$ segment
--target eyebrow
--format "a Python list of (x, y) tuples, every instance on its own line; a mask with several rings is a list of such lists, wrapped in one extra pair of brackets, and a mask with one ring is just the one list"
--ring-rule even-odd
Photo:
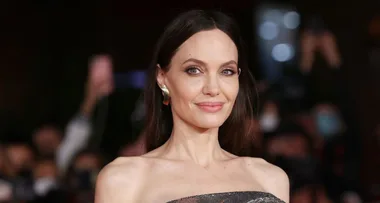
[[(190, 58), (186, 60), (181, 64), (184, 64), (188, 62), (193, 62), (198, 63), (204, 65), (206, 65), (206, 63), (200, 60), (194, 58)], [(237, 62), (234, 60), (230, 60), (230, 61), (224, 63), (220, 66), (232, 65), (233, 64), (237, 65)]]

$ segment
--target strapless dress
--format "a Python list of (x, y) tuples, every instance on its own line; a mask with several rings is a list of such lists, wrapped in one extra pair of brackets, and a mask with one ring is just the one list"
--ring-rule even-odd
[(227, 192), (219, 193), (205, 194), (186, 197), (180, 199), (174, 200), (167, 202), (168, 203), (286, 203), (272, 194), (264, 192), (252, 191), (240, 191), (238, 192)]

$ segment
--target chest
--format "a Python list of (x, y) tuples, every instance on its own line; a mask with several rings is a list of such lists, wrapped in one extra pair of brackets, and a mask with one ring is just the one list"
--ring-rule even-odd
[(205, 169), (183, 168), (180, 170), (169, 170), (150, 174), (144, 186), (144, 190), (141, 196), (142, 198), (141, 202), (167, 202), (171, 200), (195, 195), (231, 191), (249, 191), (261, 189), (257, 182), (244, 170), (236, 168), (232, 170), (228, 168), (210, 169)]

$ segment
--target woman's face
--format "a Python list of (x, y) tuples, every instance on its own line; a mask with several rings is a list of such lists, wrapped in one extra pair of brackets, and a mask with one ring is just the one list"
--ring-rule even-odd
[(199, 32), (191, 37), (181, 45), (176, 53), (173, 57), (168, 72), (159, 71), (157, 78), (159, 86), (165, 85), (168, 89), (171, 97), (170, 103), (172, 110), (174, 123), (183, 122), (202, 129), (217, 128), (221, 126), (226, 120), (231, 112), (239, 90), (238, 71), (238, 53), (237, 48), (233, 41), (223, 32), (217, 29)]

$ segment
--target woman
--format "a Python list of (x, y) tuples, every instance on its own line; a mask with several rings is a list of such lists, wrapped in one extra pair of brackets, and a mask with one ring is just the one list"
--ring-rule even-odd
[(260, 159), (234, 156), (243, 152), (249, 140), (245, 119), (253, 114), (250, 93), (254, 87), (242, 51), (242, 45), (237, 26), (232, 19), (219, 12), (209, 12), (194, 10), (182, 14), (170, 23), (159, 40), (156, 49), (145, 95), (147, 112), (148, 112), (146, 133), (150, 152), (138, 157), (119, 158), (106, 166), (98, 176), (95, 203), (146, 202), (273, 202), (288, 202), (289, 185), (287, 175), (280, 169)]

